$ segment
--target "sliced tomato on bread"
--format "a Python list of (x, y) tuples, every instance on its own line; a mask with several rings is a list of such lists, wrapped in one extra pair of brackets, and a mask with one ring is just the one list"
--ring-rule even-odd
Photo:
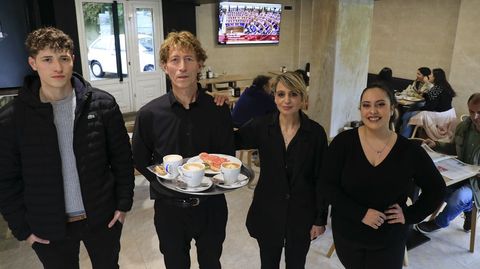
[(199, 158), (210, 167), (210, 170), (216, 171), (220, 171), (221, 164), (224, 162), (227, 162), (228, 160), (227, 158), (221, 157), (203, 152), (199, 154)]

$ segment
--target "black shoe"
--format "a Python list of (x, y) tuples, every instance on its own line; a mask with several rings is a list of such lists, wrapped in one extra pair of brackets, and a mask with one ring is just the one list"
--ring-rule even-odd
[(442, 227), (438, 226), (432, 219), (432, 221), (422, 222), (416, 225), (415, 226), (416, 230), (422, 233), (429, 233), (434, 232), (440, 229)]
[(471, 223), (472, 211), (468, 211), (470, 212), (464, 212), (464, 216), (465, 218), (463, 226), (464, 231), (466, 232), (470, 232), (471, 228)]

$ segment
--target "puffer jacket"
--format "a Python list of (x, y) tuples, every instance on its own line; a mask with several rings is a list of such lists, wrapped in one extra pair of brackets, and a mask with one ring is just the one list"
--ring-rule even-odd
[[(6, 220), (15, 237), (20, 240), (24, 240), (32, 233), (41, 238), (49, 240), (56, 240), (64, 238), (66, 233), (66, 218), (61, 159), (51, 103), (42, 103), (39, 98), (40, 80), (38, 76), (30, 76), (25, 79), (24, 87), (20, 91), (18, 97), (0, 111), (0, 211)], [(115, 210), (128, 211), (132, 207), (134, 182), (132, 158), (129, 140), (119, 108), (111, 94), (94, 88), (79, 75), (74, 74), (72, 81), (76, 95), (73, 147), (77, 165), (82, 196), (89, 226), (94, 229), (107, 224), (113, 216)]]

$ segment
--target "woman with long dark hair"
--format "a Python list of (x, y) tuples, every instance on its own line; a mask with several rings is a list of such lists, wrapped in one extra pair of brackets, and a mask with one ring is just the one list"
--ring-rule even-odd
[(425, 99), (425, 106), (419, 110), (428, 111), (443, 112), (448, 110), (452, 108), (452, 99), (457, 95), (447, 80), (444, 70), (440, 68), (436, 68), (432, 70), (432, 74), (430, 77), (430, 82), (433, 83), (433, 87), (423, 95)]
[[(372, 269), (402, 269), (408, 225), (419, 222), (435, 210), (441, 202), (445, 189), (445, 182), (428, 155), (419, 145), (398, 135), (389, 128), (391, 122), (394, 117), (395, 99), (392, 93), (381, 84), (372, 84), (361, 93), (360, 109), (361, 118), (364, 125), (358, 128), (342, 132), (336, 136), (329, 146), (322, 169), (320, 189), (332, 205), (332, 229), (335, 246), (339, 259), (347, 269), (365, 268)], [(422, 193), (413, 205), (407, 206), (406, 202), (413, 182), (422, 189)]]
[(443, 112), (452, 109), (452, 99), (457, 95), (447, 80), (444, 70), (440, 68), (436, 68), (432, 70), (432, 74), (428, 78), (429, 82), (433, 84), (431, 88), (422, 95), (425, 99), (425, 105), (417, 110), (413, 111), (406, 112), (402, 117), (402, 121), (403, 123), (400, 132), (403, 136), (409, 138), (413, 130), (412, 126), (408, 124), (409, 120), (420, 111), (426, 111)]

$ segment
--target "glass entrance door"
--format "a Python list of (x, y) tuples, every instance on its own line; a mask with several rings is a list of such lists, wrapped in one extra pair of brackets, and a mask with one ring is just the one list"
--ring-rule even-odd
[[(80, 44), (80, 49), (82, 56), (82, 69), (85, 78), (95, 86), (111, 93), (116, 98), (122, 112), (136, 111), (146, 102), (162, 94), (164, 75), (160, 70), (157, 62), (158, 46), (162, 38), (161, 16), (159, 12), (160, 1), (113, 1), (91, 0), (76, 0), (77, 14)], [(154, 84), (156, 88), (148, 87)], [(156, 82), (149, 84), (152, 80)]]

